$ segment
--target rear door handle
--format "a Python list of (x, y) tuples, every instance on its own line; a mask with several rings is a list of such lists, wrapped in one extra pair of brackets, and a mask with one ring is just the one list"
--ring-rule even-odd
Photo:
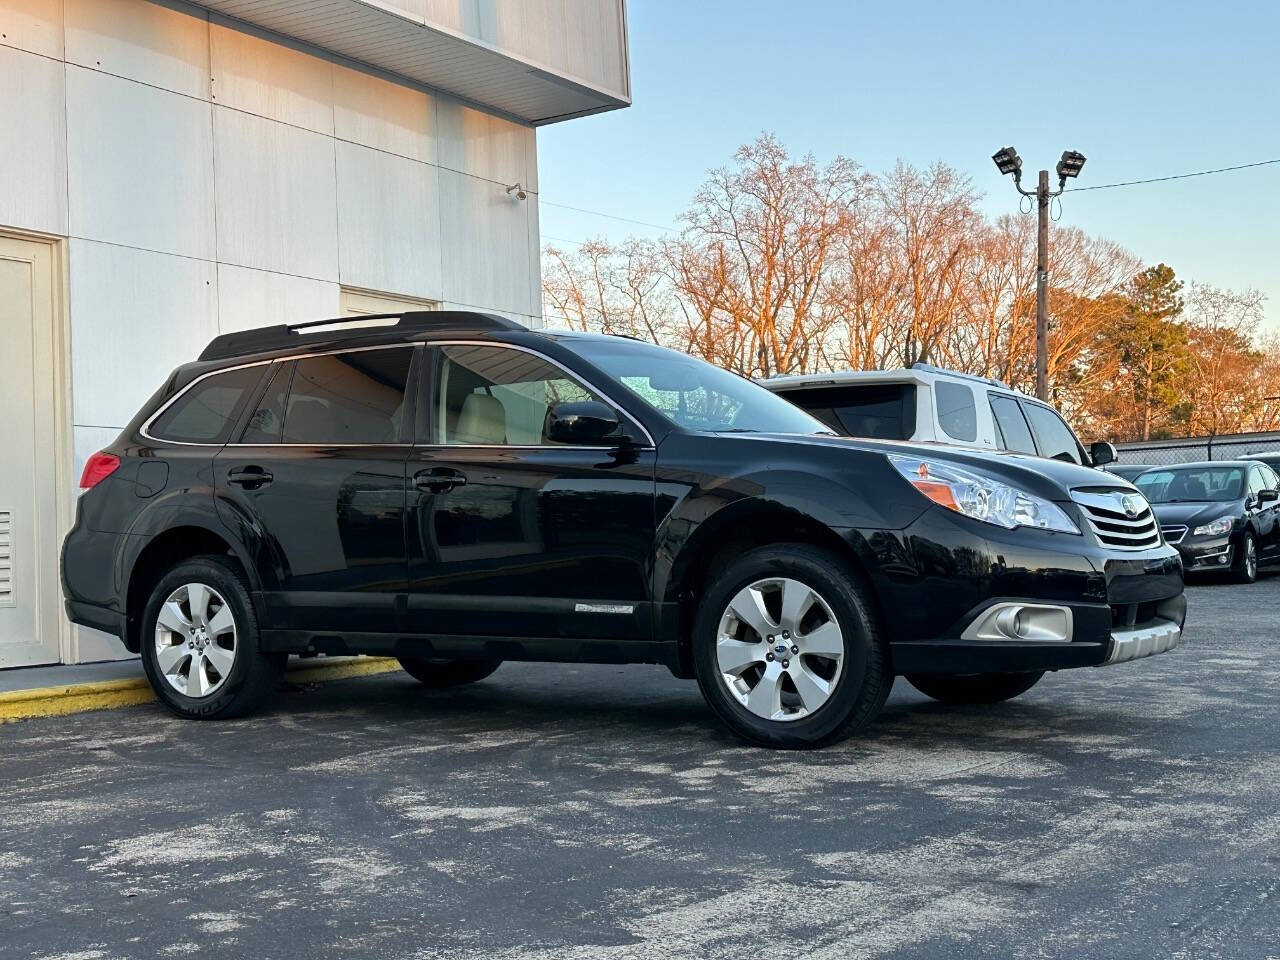
[(423, 470), (414, 474), (413, 481), (416, 488), (433, 493), (442, 493), (466, 484), (467, 480), (466, 476), (458, 471), (447, 468), (435, 468), (427, 470)]
[(232, 468), (227, 474), (228, 483), (240, 486), (248, 490), (256, 489), (273, 481), (273, 476), (270, 472), (259, 466), (252, 465), (241, 468)]

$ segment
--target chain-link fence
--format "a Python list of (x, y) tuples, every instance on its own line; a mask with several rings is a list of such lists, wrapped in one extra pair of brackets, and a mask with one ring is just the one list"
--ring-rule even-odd
[(1280, 453), (1280, 432), (1256, 433), (1167, 440), (1141, 441), (1116, 444), (1120, 464), (1150, 464), (1156, 466), (1211, 460), (1229, 460), (1267, 453)]

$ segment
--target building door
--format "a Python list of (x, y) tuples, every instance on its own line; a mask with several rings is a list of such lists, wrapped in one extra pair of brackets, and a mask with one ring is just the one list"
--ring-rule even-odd
[(53, 246), (0, 236), (0, 342), (3, 346), (4, 368), (0, 376), (0, 527), (0, 668), (52, 663), (59, 661), (59, 599), (56, 461), (57, 451), (54, 270)]

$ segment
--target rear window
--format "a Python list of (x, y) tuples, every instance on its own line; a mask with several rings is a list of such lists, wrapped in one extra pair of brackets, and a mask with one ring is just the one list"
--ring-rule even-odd
[(973, 390), (965, 385), (939, 379), (934, 384), (938, 423), (944, 433), (952, 439), (967, 442), (974, 442), (977, 438), (977, 417), (975, 399)]
[(913, 384), (866, 384), (790, 390), (778, 394), (806, 411), (840, 434), (856, 437), (895, 440), (908, 440), (915, 434), (916, 389)]
[(283, 427), (283, 442), (293, 444), (324, 445), (329, 444), (390, 444), (400, 441), (406, 389), (413, 350), (405, 347), (375, 350), (364, 350), (305, 358), (298, 360), (289, 392)]
[(252, 366), (211, 375), (197, 382), (175, 400), (151, 425), (148, 431), (155, 439), (191, 443), (226, 443), (240, 406), (248, 393), (256, 386), (266, 367)]

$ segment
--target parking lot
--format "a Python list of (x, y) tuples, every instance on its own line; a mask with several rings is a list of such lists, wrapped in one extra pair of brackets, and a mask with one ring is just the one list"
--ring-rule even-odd
[(508, 664), (472, 689), (433, 694), (400, 673), (287, 692), (267, 717), (217, 724), (181, 723), (154, 705), (0, 726), (0, 955), (97, 958), (157, 956), (544, 958), (789, 957), (1280, 957), (1280, 628), (1280, 577), (1251, 586), (1195, 585), (1184, 646), (1152, 661), (1051, 675), (1017, 702), (985, 708), (942, 707), (900, 683), (869, 735), (817, 753), (773, 752), (740, 746), (719, 728), (692, 682), (677, 681), (660, 668)]

